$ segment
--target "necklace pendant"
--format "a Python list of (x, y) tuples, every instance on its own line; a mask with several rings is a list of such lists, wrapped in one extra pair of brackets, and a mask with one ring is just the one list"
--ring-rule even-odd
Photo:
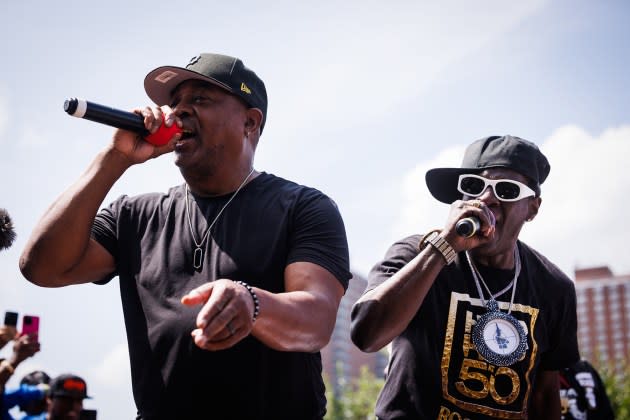
[(486, 303), (486, 307), (489, 313), (490, 312), (498, 312), (499, 310), (498, 304), (496, 300), (495, 299), (491, 299)]
[(198, 247), (194, 250), (193, 259), (193, 265), (195, 269), (199, 269), (202, 265), (203, 259), (203, 250), (199, 247)]
[(492, 298), (486, 305), (488, 312), (480, 316), (473, 327), (472, 334), (472, 340), (478, 353), (488, 362), (498, 366), (509, 366), (514, 364), (523, 358), (528, 348), (527, 341), (527, 335), (523, 327), (516, 318), (511, 315), (499, 311), (497, 302)]

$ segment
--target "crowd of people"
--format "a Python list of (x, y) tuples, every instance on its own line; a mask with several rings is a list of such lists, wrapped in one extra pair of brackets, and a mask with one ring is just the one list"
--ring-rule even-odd
[[(41, 350), (38, 336), (18, 333), (14, 325), (3, 325), (0, 329), (0, 349), (11, 342), (13, 343), (11, 355), (7, 358), (0, 358), (0, 420), (54, 420), (81, 419), (83, 408), (82, 403), (84, 398), (88, 398), (86, 382), (80, 377), (72, 374), (62, 374), (52, 378), (45, 372), (38, 369), (23, 376), (17, 387), (7, 387), (7, 382), (13, 375), (18, 366), (26, 359), (32, 357)], [(15, 417), (10, 413), (17, 406), (22, 416)]]
[[(83, 410), (83, 399), (88, 398), (86, 382), (81, 377), (71, 374), (62, 374), (52, 378), (45, 372), (41, 370), (36, 370), (24, 375), (21, 379), (18, 387), (8, 387), (7, 384), (21, 363), (37, 354), (41, 348), (37, 332), (19, 332), (17, 328), (17, 313), (7, 310), (4, 321), (0, 328), (0, 351), (12, 342), (10, 354), (7, 358), (0, 357), (0, 420), (90, 420), (86, 414), (89, 410)], [(0, 209), (0, 251), (9, 248), (15, 239), (16, 235), (10, 215), (5, 209)], [(10, 411), (15, 411), (15, 407), (19, 408), (20, 416), (16, 417)]]
[[(119, 129), (78, 180), (58, 197), (34, 228), (19, 260), (24, 277), (38, 286), (57, 287), (86, 283), (105, 284), (118, 276), (130, 354), (132, 384), (138, 419), (152, 420), (182, 418), (322, 419), (326, 410), (320, 350), (330, 339), (341, 299), (351, 277), (346, 233), (339, 208), (325, 193), (254, 168), (254, 156), (267, 120), (267, 91), (261, 78), (238, 58), (217, 54), (198, 54), (185, 67), (165, 66), (150, 71), (143, 83), (155, 105), (135, 109), (151, 134), (163, 125), (178, 128), (167, 145), (152, 144), (137, 133)], [(433, 168), (425, 176), (432, 197), (451, 206), (442, 227), (399, 240), (371, 270), (366, 291), (353, 308), (351, 338), (362, 351), (377, 351), (392, 342), (392, 355), (384, 387), (375, 405), (378, 419), (505, 418), (558, 419), (562, 415), (560, 373), (578, 362), (576, 299), (573, 282), (547, 258), (518, 239), (522, 227), (535, 219), (542, 205), (541, 186), (550, 173), (550, 163), (534, 143), (515, 136), (488, 136), (470, 144), (459, 168)], [(164, 192), (122, 197), (102, 208), (107, 193), (129, 168), (172, 151), (184, 182)], [(48, 414), (54, 408), (58, 377), (49, 383)], [(75, 376), (59, 380), (84, 384), (77, 402), (85, 398), (85, 383)]]

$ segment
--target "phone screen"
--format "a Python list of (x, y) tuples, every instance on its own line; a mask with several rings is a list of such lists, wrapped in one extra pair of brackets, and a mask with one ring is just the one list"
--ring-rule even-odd
[(17, 326), (18, 316), (18, 312), (7, 311), (5, 312), (4, 325), (7, 326), (11, 326), (15, 327)]
[(39, 330), (39, 317), (31, 315), (24, 315), (22, 321), (22, 334), (27, 334), (37, 339), (38, 334)]

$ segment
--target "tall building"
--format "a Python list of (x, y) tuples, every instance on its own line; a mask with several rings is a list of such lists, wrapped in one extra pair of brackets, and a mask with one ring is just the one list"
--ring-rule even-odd
[(619, 372), (628, 364), (630, 353), (630, 275), (615, 276), (607, 266), (575, 270), (575, 282), (577, 298), (578, 332), (578, 341), (582, 357), (602, 365), (607, 365), (613, 367)]
[(339, 395), (339, 388), (340, 384), (359, 377), (361, 366), (367, 366), (375, 376), (382, 377), (387, 363), (387, 355), (383, 352), (365, 353), (358, 349), (352, 342), (350, 336), (351, 319), (350, 318), (352, 306), (362, 294), (366, 287), (367, 280), (354, 272), (348, 288), (341, 301), (336, 320), (336, 324), (330, 342), (321, 352), (322, 356), (323, 370), (332, 385), (336, 395)]

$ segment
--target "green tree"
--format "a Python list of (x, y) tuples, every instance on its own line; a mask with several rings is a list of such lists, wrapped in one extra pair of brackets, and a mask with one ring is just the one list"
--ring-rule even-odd
[(615, 416), (615, 420), (630, 420), (630, 365), (626, 363), (621, 373), (615, 373), (612, 368), (604, 367), (599, 369), (600, 375), (605, 385), (607, 394), (610, 400)]
[(329, 379), (325, 377), (327, 404), (327, 413), (324, 420), (358, 420), (373, 419), (375, 404), (378, 395), (384, 384), (384, 380), (375, 376), (367, 366), (361, 366), (359, 377), (347, 382), (341, 375), (338, 384), (339, 393), (335, 395), (333, 388), (330, 383)]

